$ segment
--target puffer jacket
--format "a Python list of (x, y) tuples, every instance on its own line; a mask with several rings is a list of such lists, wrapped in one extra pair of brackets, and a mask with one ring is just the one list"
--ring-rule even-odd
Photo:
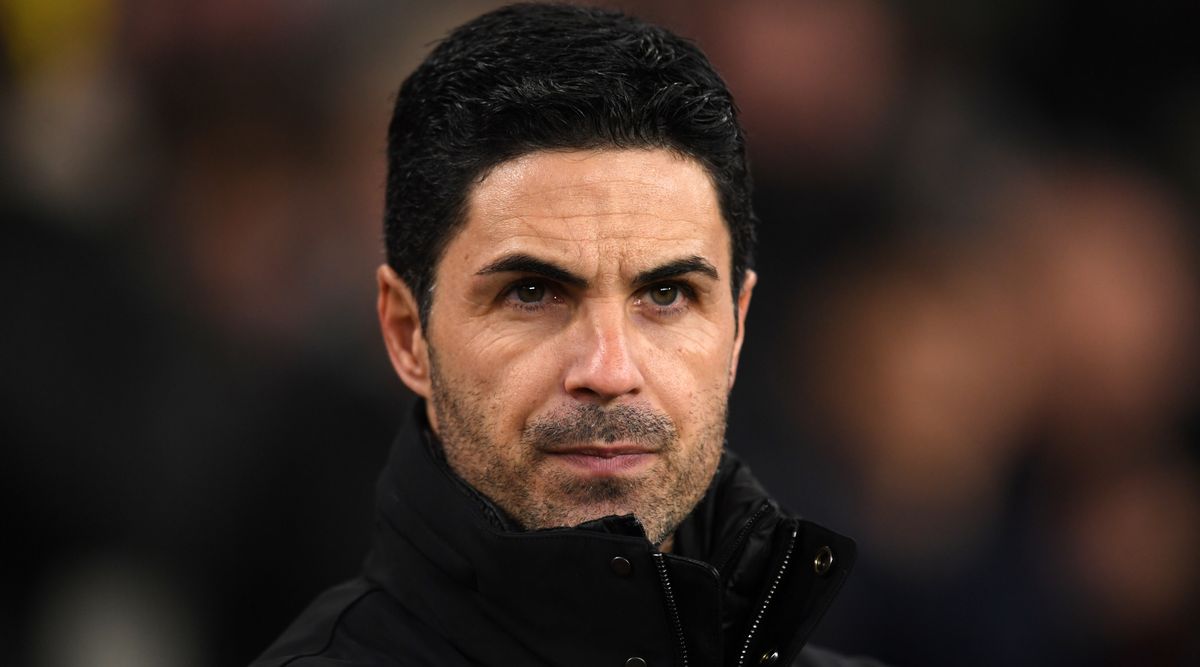
[(843, 658), (804, 644), (848, 575), (855, 556), (853, 541), (782, 511), (735, 456), (726, 452), (707, 494), (677, 531), (673, 553), (660, 553), (647, 539), (633, 516), (603, 518), (575, 528), (522, 532), (500, 510), (450, 470), (418, 404), (413, 423), (397, 438), (378, 486), (374, 544), (360, 577), (321, 594), (252, 667), (365, 665), (463, 667), (699, 667), (769, 665), (829, 666), (877, 664)]

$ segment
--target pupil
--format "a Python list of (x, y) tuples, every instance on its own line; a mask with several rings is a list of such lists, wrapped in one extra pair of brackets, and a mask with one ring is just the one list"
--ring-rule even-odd
[(651, 290), (651, 298), (657, 305), (664, 306), (669, 305), (675, 301), (679, 290), (673, 286), (661, 286)]
[(527, 303), (534, 303), (542, 301), (544, 292), (544, 286), (536, 284), (528, 284), (520, 287), (517, 292), (520, 301)]

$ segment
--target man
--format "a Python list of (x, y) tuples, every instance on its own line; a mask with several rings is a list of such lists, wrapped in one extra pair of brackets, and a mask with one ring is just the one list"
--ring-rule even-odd
[(612, 12), (563, 6), (516, 5), (483, 16), (454, 31), (401, 86), (389, 132), (386, 226), (388, 261), (378, 272), (380, 322), (390, 358), (401, 380), (421, 398), (380, 479), (375, 543), (361, 577), (321, 595), (255, 665), (540, 665), (605, 666), (849, 664), (825, 652), (801, 648), (848, 573), (855, 554), (851, 541), (784, 513), (723, 447), (726, 413), (756, 276), (749, 266), (754, 233), (742, 134), (727, 88), (695, 46), (661, 29)]

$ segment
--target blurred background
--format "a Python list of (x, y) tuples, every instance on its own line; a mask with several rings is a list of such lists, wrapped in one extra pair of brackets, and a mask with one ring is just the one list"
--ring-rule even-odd
[[(1200, 138), (1200, 4), (1151, 3), (822, 0), (663, 1), (613, 4), (697, 40), (729, 82), (742, 108), (758, 190), (759, 274), (728, 438), (783, 503), (860, 541), (860, 564), (814, 642), (904, 665), (1200, 665), (1200, 399), (1196, 379)], [(0, 361), (0, 646), (5, 664), (46, 667), (238, 665), (254, 659), (316, 593), (355, 574), (368, 542), (374, 480), (409, 398), (389, 367), (375, 327), (373, 267), (380, 263), (385, 131), (394, 90), (441, 35), (496, 3), (296, 0), (7, 0), (0, 2), (0, 192), (3, 292)]]

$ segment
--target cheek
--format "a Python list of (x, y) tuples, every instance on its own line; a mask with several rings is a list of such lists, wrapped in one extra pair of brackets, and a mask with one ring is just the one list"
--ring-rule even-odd
[[(561, 376), (561, 352), (554, 338), (549, 339), (480, 320), (457, 327), (454, 334), (443, 337), (444, 346), (438, 348), (439, 358), (458, 386), (467, 387), (489, 405), (500, 422), (497, 426), (506, 431), (519, 432), (531, 414), (544, 404), (548, 397), (554, 396)], [(454, 350), (453, 354), (442, 354), (441, 349)]]
[(647, 338), (647, 348), (643, 358), (643, 372), (652, 392), (664, 403), (664, 407), (676, 418), (677, 426), (692, 423), (692, 419), (681, 420), (680, 417), (691, 415), (692, 411), (711, 402), (714, 397), (722, 397), (727, 393), (729, 365), (732, 346), (732, 335), (724, 335), (714, 327), (694, 327), (681, 331), (660, 331)]

